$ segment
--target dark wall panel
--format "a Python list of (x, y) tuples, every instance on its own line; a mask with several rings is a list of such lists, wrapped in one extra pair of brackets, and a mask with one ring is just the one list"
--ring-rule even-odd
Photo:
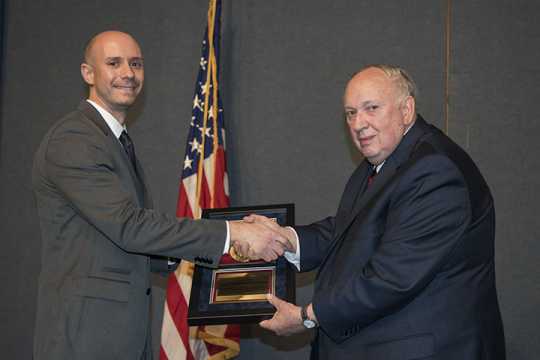
[(495, 197), (497, 216), (496, 258), (499, 296), (505, 328), (508, 360), (535, 359), (540, 352), (540, 337), (536, 329), (540, 318), (540, 229), (537, 218), (540, 211), (540, 196), (538, 190), (540, 179), (540, 164), (538, 160), (540, 124), (538, 120), (537, 100), (540, 95), (539, 83), (540, 33), (537, 16), (540, 12), (540, 3), (526, 0), (506, 1), (496, 1), (481, 0), (464, 2), (453, 1), (450, 127), (450, 135), (465, 147), (477, 162), (485, 175)]

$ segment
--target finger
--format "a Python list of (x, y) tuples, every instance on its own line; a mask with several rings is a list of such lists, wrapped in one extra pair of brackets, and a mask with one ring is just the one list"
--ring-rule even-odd
[(252, 214), (253, 215), (249, 215), (254, 219), (254, 222), (265, 226), (272, 229), (277, 229), (281, 227), (274, 221), (264, 216), (260, 215)]
[(278, 255), (276, 256), (282, 256), (287, 248), (284, 244), (279, 241), (275, 240), (270, 244), (270, 248)]
[(262, 259), (266, 261), (262, 256), (262, 255), (257, 253), (257, 252), (252, 249), (251, 249), (244, 255), (247, 257), (251, 260), (257, 260)]
[(272, 252), (270, 252), (266, 251), (263, 255), (262, 257), (264, 261), (269, 262), (273, 261), (273, 260), (277, 259), (277, 256)]
[(251, 214), (249, 215), (244, 217), (243, 220), (244, 222), (249, 223), (254, 223), (255, 221), (255, 217)]
[(273, 332), (275, 332), (274, 328), (274, 324), (273, 317), (272, 319), (266, 320), (261, 321), (259, 324), (262, 328), (269, 330)]
[(279, 230), (281, 227), (277, 222), (273, 220), (266, 217), (261, 216), (256, 220), (259, 222), (270, 228), (275, 230)]
[(236, 253), (241, 256), (244, 256), (249, 253), (249, 248), (250, 250), (249, 244), (241, 242), (236, 242), (234, 246)]
[(275, 296), (271, 294), (267, 294), (267, 296), (266, 296), (269, 303), (272, 304), (279, 312), (279, 308), (283, 307), (281, 306), (287, 303), (276, 296)]
[(264, 328), (269, 329), (270, 321), (268, 320), (264, 320), (260, 322), (259, 321), (259, 325)]
[(271, 242), (267, 244), (267, 250), (273, 254), (275, 254), (276, 257), (282, 256), (285, 250), (285, 246), (281, 243), (277, 241), (271, 241)]
[(267, 262), (269, 262), (273, 260), (271, 255), (269, 251), (265, 248), (261, 250), (258, 250), (254, 248), (250, 248), (248, 253), (247, 254), (248, 257), (252, 260), (257, 260), (261, 259)]
[(277, 247), (273, 246), (268, 249), (268, 256), (271, 257), (272, 260), (276, 260), (277, 259), (281, 256), (283, 255), (283, 251), (281, 247), (279, 246)]
[(281, 248), (282, 247), (284, 253), (286, 251), (290, 252), (294, 252), (294, 248), (290, 241), (286, 240), (287, 241), (276, 240), (277, 244), (278, 242)]
[(254, 220), (259, 221), (263, 221), (267, 219), (267, 217), (261, 215), (255, 214), (250, 214), (249, 216), (253, 218)]
[(282, 228), (278, 228), (280, 229), (273, 230), (271, 235), (270, 235), (274, 241), (278, 243), (282, 246), (284, 250), (289, 250), (293, 248), (291, 241), (287, 238), (287, 236), (283, 233)]

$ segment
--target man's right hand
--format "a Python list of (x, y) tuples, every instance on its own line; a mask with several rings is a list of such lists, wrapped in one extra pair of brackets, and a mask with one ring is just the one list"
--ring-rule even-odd
[(289, 244), (288, 240), (280, 233), (260, 223), (250, 223), (242, 221), (229, 221), (231, 245), (239, 255), (246, 257), (252, 260), (262, 259), (267, 262), (272, 261), (283, 255)]
[(282, 244), (286, 245), (285, 246), (285, 250), (289, 252), (295, 253), (297, 249), (297, 237), (295, 231), (290, 227), (284, 227), (280, 226), (277, 222), (271, 219), (264, 216), (252, 214), (243, 218), (244, 222), (264, 225), (271, 230), (278, 233), (288, 241)]

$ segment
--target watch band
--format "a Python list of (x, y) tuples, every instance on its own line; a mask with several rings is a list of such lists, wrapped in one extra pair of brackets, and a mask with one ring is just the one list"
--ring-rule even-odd
[(308, 319), (307, 312), (307, 305), (305, 305), (301, 307), (301, 315), (302, 321), (304, 321)]
[(309, 329), (316, 327), (320, 326), (319, 325), (317, 321), (309, 318), (307, 312), (307, 306), (309, 305), (305, 305), (301, 307), (301, 315), (303, 326)]

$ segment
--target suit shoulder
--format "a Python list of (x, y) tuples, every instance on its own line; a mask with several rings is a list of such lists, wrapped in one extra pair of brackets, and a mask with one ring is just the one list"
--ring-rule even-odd
[(485, 179), (471, 157), (458, 145), (445, 135), (441, 133), (435, 133), (417, 145), (409, 160), (410, 166), (414, 171), (420, 171), (442, 178), (450, 178), (463, 183), (467, 189), (473, 213), (473, 217), (478, 217), (488, 208), (492, 206), (493, 199), (489, 188)]
[(94, 133), (98, 134), (98, 128), (86, 117), (84, 113), (79, 110), (74, 110), (64, 116), (53, 125), (48, 132), (48, 137), (53, 137), (61, 135), (65, 133), (71, 133), (75, 134), (82, 133), (86, 135), (90, 135)]
[(434, 128), (423, 140), (418, 143), (412, 156), (422, 157), (431, 154), (439, 154), (446, 157), (455, 164), (464, 175), (471, 174), (475, 176), (481, 175), (475, 163), (468, 153), (464, 149), (445, 134), (438, 129)]
[(402, 175), (403, 181), (422, 181), (426, 180), (432, 182), (446, 181), (449, 179), (453, 179), (458, 182), (465, 183), (465, 177), (455, 162), (446, 154), (437, 150), (430, 143), (422, 143), (411, 155), (408, 161), (401, 166), (399, 170)]
[(88, 154), (98, 155), (105, 152), (105, 143), (104, 139), (107, 135), (105, 134), (79, 110), (74, 110), (63, 117), (53, 125), (45, 136), (37, 152), (45, 163), (50, 162), (80, 161), (85, 158), (90, 158)]

